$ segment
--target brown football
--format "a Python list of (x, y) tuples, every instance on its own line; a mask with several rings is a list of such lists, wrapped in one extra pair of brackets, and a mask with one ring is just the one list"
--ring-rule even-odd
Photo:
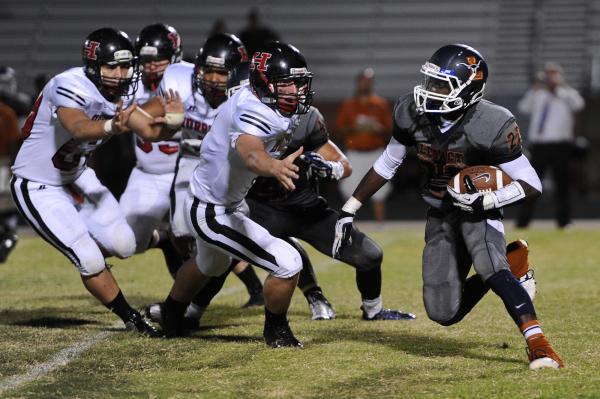
[(484, 192), (493, 191), (503, 187), (510, 183), (512, 179), (500, 169), (493, 166), (479, 165), (468, 167), (462, 170), (449, 181), (448, 185), (456, 191), (460, 193), (466, 193), (467, 191), (465, 186), (464, 177), (468, 175), (471, 179), (476, 189), (480, 192)]

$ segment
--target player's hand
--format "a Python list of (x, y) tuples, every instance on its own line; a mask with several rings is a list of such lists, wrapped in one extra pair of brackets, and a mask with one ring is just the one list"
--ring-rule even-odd
[(482, 193), (476, 190), (474, 184), (469, 176), (465, 176), (464, 181), (467, 193), (460, 193), (456, 191), (449, 185), (447, 187), (448, 192), (452, 198), (453, 204), (455, 206), (466, 212), (473, 213), (480, 213), (493, 208), (485, 209), (484, 200), (485, 195), (491, 193)]
[(273, 168), (272, 172), (274, 177), (278, 180), (285, 189), (292, 192), (295, 188), (293, 181), (293, 179), (299, 179), (298, 170), (299, 172), (299, 167), (293, 163), (302, 153), (304, 147), (300, 147), (300, 148), (282, 160), (274, 160), (273, 164)]
[(166, 113), (182, 113), (185, 111), (185, 107), (177, 90), (169, 89), (170, 90), (162, 95), (164, 96), (159, 96), (162, 105)]
[(338, 162), (337, 163), (330, 161), (325, 160), (321, 154), (314, 152), (305, 152), (299, 158), (308, 164), (311, 172), (321, 178), (325, 178), (335, 180), (339, 180), (343, 175), (344, 169), (342, 164)]
[(335, 235), (332, 250), (332, 257), (336, 259), (340, 259), (340, 253), (342, 249), (352, 244), (351, 234), (354, 228), (353, 223), (355, 215), (351, 213), (341, 210), (339, 216), (335, 226)]
[(112, 120), (111, 125), (111, 129), (114, 134), (120, 134), (125, 133), (131, 130), (126, 126), (128, 121), (131, 114), (137, 107), (136, 103), (131, 104), (131, 105), (123, 111), (123, 101), (121, 98), (117, 103), (117, 108), (116, 113)]

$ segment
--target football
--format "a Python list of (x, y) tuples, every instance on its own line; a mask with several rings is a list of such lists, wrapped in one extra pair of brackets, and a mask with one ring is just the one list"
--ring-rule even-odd
[(476, 190), (480, 192), (487, 192), (499, 189), (510, 183), (512, 179), (500, 169), (494, 166), (482, 165), (466, 167), (453, 177), (448, 184), (451, 187), (458, 193), (467, 193), (467, 189), (465, 186), (465, 176), (469, 176), (474, 185)]

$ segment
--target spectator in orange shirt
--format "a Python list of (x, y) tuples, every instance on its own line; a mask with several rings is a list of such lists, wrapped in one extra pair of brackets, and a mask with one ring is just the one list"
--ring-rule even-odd
[[(358, 184), (360, 180), (376, 161), (391, 138), (392, 120), (392, 111), (388, 102), (373, 92), (374, 72), (373, 68), (366, 68), (357, 76), (356, 94), (342, 103), (336, 122), (336, 132), (338, 136), (343, 138), (347, 156), (351, 163), (353, 170), (352, 175), (340, 181), (340, 188), (345, 198), (351, 196), (354, 189)], [(391, 191), (391, 186), (387, 184), (371, 197), (375, 219), (382, 222), (385, 217), (385, 200)]]

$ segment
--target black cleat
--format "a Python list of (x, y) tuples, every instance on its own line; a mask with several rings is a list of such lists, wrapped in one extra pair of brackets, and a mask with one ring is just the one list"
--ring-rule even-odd
[(279, 325), (269, 325), (265, 324), (263, 334), (266, 344), (274, 348), (290, 347), (294, 347), (303, 348), (303, 344), (295, 338), (287, 322), (285, 324)]
[(10, 253), (15, 247), (18, 241), (18, 236), (8, 233), (2, 233), (0, 236), (0, 263), (4, 263), (8, 257)]
[(133, 331), (146, 336), (152, 337), (156, 337), (160, 335), (154, 326), (143, 316), (139, 312), (135, 311), (129, 316), (129, 319), (125, 323), (126, 330)]
[(362, 319), (367, 321), (388, 320), (413, 320), (417, 318), (414, 314), (392, 309), (383, 309), (374, 316), (369, 318), (367, 314), (361, 305), (361, 310), (363, 310), (362, 315)]
[[(152, 321), (161, 325), (163, 325), (162, 314), (162, 303), (152, 303), (145, 308), (145, 316)], [(181, 322), (181, 326), (182, 334), (185, 332), (191, 332), (200, 330), (200, 326), (199, 319), (190, 317), (183, 317)]]
[(264, 306), (264, 300), (263, 293), (261, 292), (257, 292), (252, 294), (251, 294), (249, 299), (242, 307), (242, 308), (246, 308), (258, 306)]

